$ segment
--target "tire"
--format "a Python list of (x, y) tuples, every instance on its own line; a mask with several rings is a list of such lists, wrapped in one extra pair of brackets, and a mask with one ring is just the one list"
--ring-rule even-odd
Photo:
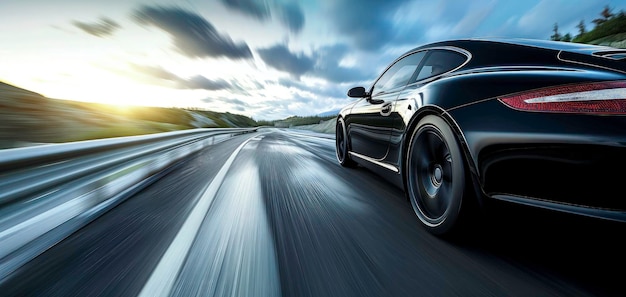
[(470, 184), (466, 178), (465, 161), (459, 144), (451, 128), (441, 117), (429, 115), (421, 119), (411, 134), (410, 140), (406, 156), (405, 171), (408, 198), (420, 222), (430, 233), (440, 236), (456, 234), (460, 224), (464, 201), (467, 192), (466, 185)]
[(349, 141), (347, 136), (347, 132), (343, 118), (339, 117), (336, 124), (336, 156), (339, 164), (345, 167), (356, 167), (357, 164), (350, 158), (349, 153)]

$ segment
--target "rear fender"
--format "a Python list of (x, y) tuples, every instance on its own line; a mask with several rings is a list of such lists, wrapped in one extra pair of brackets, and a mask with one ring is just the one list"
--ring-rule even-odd
[[(413, 130), (417, 128), (417, 125), (421, 119), (428, 115), (435, 115), (440, 117), (445, 120), (448, 125), (452, 128), (463, 152), (467, 172), (472, 185), (471, 191), (477, 199), (478, 204), (482, 207), (484, 194), (481, 187), (478, 172), (475, 166), (468, 146), (465, 138), (461, 130), (450, 114), (439, 107), (434, 105), (426, 105), (419, 109), (413, 116), (407, 125), (407, 127), (402, 140), (401, 160), (405, 160), (408, 152), (409, 138)], [(400, 171), (402, 175), (403, 186), (406, 194), (407, 190), (406, 169), (405, 162), (400, 162)]]

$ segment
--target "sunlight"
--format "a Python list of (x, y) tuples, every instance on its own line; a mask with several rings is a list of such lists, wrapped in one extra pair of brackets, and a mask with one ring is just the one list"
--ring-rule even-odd
[[(14, 72), (10, 81), (17, 85), (37, 92), (49, 98), (60, 99), (109, 104), (116, 105), (119, 110), (125, 110), (132, 106), (149, 106), (168, 107), (190, 105), (189, 100), (174, 100), (179, 97), (181, 91), (165, 87), (138, 83), (134, 80), (108, 71), (79, 63), (66, 65), (62, 68), (52, 63), (38, 69), (38, 78), (30, 80), (27, 73)], [(62, 73), (57, 69), (62, 69)]]

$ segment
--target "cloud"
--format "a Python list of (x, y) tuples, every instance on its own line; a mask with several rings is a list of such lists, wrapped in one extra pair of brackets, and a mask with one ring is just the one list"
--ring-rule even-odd
[(498, 4), (505, 5), (496, 0), (476, 1), (442, 0), (435, 1), (415, 0), (321, 0), (322, 7), (331, 29), (348, 40), (349, 44), (354, 45), (357, 49), (370, 52), (376, 52), (382, 49), (386, 49), (417, 45), (433, 41), (461, 37), (472, 37), (477, 31), (493, 13)]
[(210, 98), (201, 99), (202, 102), (208, 103), (216, 107), (222, 107), (220, 108), (229, 107), (226, 109), (232, 109), (241, 112), (248, 112), (255, 109), (257, 109), (261, 106), (254, 105), (240, 99), (233, 98), (217, 97), (218, 98), (208, 97)]
[(275, 69), (286, 72), (299, 79), (300, 76), (312, 70), (315, 62), (312, 58), (302, 54), (295, 54), (290, 52), (286, 45), (278, 44), (269, 48), (261, 49), (257, 50), (262, 60), (269, 66)]
[(256, 90), (261, 90), (265, 89), (265, 86), (259, 82), (255, 80), (254, 80), (251, 82), (253, 86)]
[(586, 9), (583, 5), (564, 5), (563, 1), (556, 1), (553, 0), (549, 1), (541, 1), (527, 13), (520, 18), (518, 22), (518, 28), (533, 35), (540, 34), (539, 32), (546, 34), (550, 34), (549, 28), (551, 28), (554, 22), (562, 21), (562, 22), (573, 15), (580, 15), (580, 11)]
[(226, 103), (238, 106), (245, 107), (251, 107), (252, 105), (245, 101), (239, 99), (219, 97), (215, 98), (210, 97), (210, 98), (201, 99), (201, 101), (208, 103)]
[(332, 82), (339, 83), (357, 81), (373, 78), (371, 74), (372, 69), (365, 70), (354, 67), (346, 67), (341, 65), (341, 60), (349, 54), (351, 50), (349, 47), (343, 44), (338, 44), (334, 45), (321, 47), (316, 51), (316, 64), (312, 73), (312, 75), (322, 78)]
[(271, 16), (270, 9), (269, 1), (263, 0), (259, 1), (253, 0), (221, 0), (227, 7), (231, 9), (236, 10), (260, 20), (266, 20)]
[(161, 29), (170, 34), (176, 48), (184, 55), (191, 58), (216, 57), (226, 57), (232, 59), (247, 59), (252, 58), (252, 54), (247, 44), (243, 42), (235, 43), (229, 36), (221, 34), (216, 30), (214, 26), (201, 16), (178, 7), (156, 7), (144, 6), (134, 12), (134, 19), (141, 24), (154, 26)]
[(316, 115), (327, 111), (341, 108), (345, 106), (348, 102), (329, 97), (320, 97), (315, 94), (297, 93), (293, 93), (290, 97), (271, 101), (267, 104), (256, 106), (255, 110), (251, 110), (253, 118), (262, 119), (283, 119), (287, 117), (295, 115), (308, 116)]
[(248, 107), (251, 105), (246, 102), (242, 100), (236, 99), (230, 99), (228, 102), (232, 104), (244, 107)]
[(184, 79), (179, 81), (181, 86), (189, 89), (195, 89), (214, 90), (229, 89), (233, 87), (230, 83), (223, 79), (211, 80), (205, 77), (200, 75), (196, 75), (188, 79)]
[(221, 0), (227, 8), (238, 11), (261, 21), (268, 21), (273, 15), (288, 28), (293, 33), (299, 33), (304, 26), (305, 19), (303, 11), (298, 2), (281, 2), (278, 0)]
[(469, 37), (475, 32), (477, 27), (482, 24), (485, 20), (492, 12), (496, 6), (497, 2), (493, 0), (483, 3), (484, 6), (480, 7), (475, 7), (472, 9), (468, 9), (466, 14), (458, 20), (451, 33), (456, 36)]
[(177, 81), (181, 79), (180, 77), (170, 72), (159, 66), (154, 66), (142, 65), (133, 63), (129, 63), (129, 66), (134, 70), (141, 73), (155, 78), (173, 81)]
[(344, 87), (338, 84), (329, 83), (321, 85), (321, 84), (308, 85), (302, 82), (281, 78), (275, 83), (289, 89), (293, 89), (297, 93), (307, 93), (311, 95), (316, 97), (335, 98), (345, 98), (346, 96), (347, 88)]
[(349, 53), (350, 48), (345, 45), (341, 44), (320, 47), (314, 51), (314, 54), (309, 56), (303, 53), (294, 53), (289, 50), (286, 45), (278, 44), (268, 48), (256, 50), (261, 58), (269, 67), (289, 73), (294, 78), (299, 79), (304, 74), (320, 78), (337, 83), (356, 81), (370, 78), (370, 71), (349, 67), (341, 66), (340, 61)]
[(112, 20), (108, 18), (102, 17), (99, 22), (89, 23), (77, 21), (73, 21), (72, 24), (87, 33), (99, 37), (104, 37), (109, 36), (113, 34), (115, 30), (116, 30), (122, 27), (119, 24)]
[(279, 5), (277, 9), (280, 21), (288, 27), (292, 33), (297, 33), (301, 31), (304, 26), (305, 20), (304, 14), (300, 6), (296, 3), (288, 3), (280, 6)]
[(267, 80), (263, 81), (267, 86), (268, 92), (260, 92), (253, 97), (233, 95), (221, 95), (209, 97), (201, 100), (210, 110), (223, 111), (236, 111), (241, 112), (256, 119), (276, 120), (295, 115), (313, 115), (330, 110), (337, 109), (346, 105), (349, 100), (354, 100), (346, 97), (346, 92), (347, 88), (343, 86), (321, 82), (310, 82), (306, 83), (299, 81), (282, 78), (277, 80)]
[(552, 32), (554, 24), (558, 23), (561, 35), (569, 32), (567, 30), (574, 30), (570, 33), (575, 33), (576, 30), (575, 25), (583, 19), (588, 23), (592, 19), (597, 16), (604, 4), (598, 0), (584, 1), (580, 1), (573, 5), (568, 0), (542, 0), (524, 14), (516, 18), (512, 17), (497, 31), (498, 35), (545, 39), (548, 39)]
[[(332, 27), (340, 34), (352, 40), (357, 48), (364, 50), (376, 50), (393, 41), (398, 39), (397, 29), (394, 22), (394, 14), (407, 0), (389, 0), (385, 1), (375, 0), (324, 0), (327, 19), (332, 23)], [(418, 37), (419, 31), (414, 30), (413, 35)]]
[[(217, 90), (229, 89), (238, 90), (241, 88), (230, 83), (223, 79), (212, 80), (200, 75), (193, 76), (189, 78), (183, 78), (159, 66), (152, 66), (129, 63), (130, 66), (133, 70), (150, 77), (173, 82), (175, 87), (181, 89), (192, 89)], [(158, 82), (154, 83), (158, 85)]]
[[(216, 111), (236, 111), (258, 120), (274, 120), (283, 119), (295, 115), (315, 115), (326, 111), (340, 108), (345, 106), (346, 102), (332, 97), (326, 97), (313, 93), (301, 92), (303, 91), (295, 89), (284, 95), (269, 94), (261, 95), (255, 99), (243, 97), (219, 96), (206, 98), (200, 100), (205, 104), (205, 108)], [(344, 92), (343, 97), (346, 97)]]

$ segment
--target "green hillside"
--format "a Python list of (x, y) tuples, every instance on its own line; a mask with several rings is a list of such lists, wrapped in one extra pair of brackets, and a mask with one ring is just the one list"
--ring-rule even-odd
[(259, 125), (254, 120), (246, 116), (241, 115), (200, 110), (193, 110), (173, 108), (130, 106), (124, 108), (113, 105), (65, 100), (51, 99), (34, 92), (8, 84), (0, 82), (0, 148), (7, 148), (42, 143), (54, 143), (113, 137), (147, 134), (194, 128), (229, 127), (250, 127)]
[(587, 31), (587, 23), (583, 20), (577, 25), (578, 33), (574, 37), (569, 33), (562, 35), (558, 30), (558, 24), (555, 24), (553, 30), (553, 35), (551, 36), (551, 40), (590, 44), (610, 46), (617, 48), (626, 48), (626, 14), (623, 10), (617, 13), (613, 13), (611, 7), (605, 6), (600, 12), (598, 18), (592, 20), (591, 25), (594, 26), (592, 30)]
[(322, 122), (327, 120), (336, 118), (336, 114), (331, 116), (304, 116), (306, 117), (298, 116), (293, 116), (282, 120), (272, 121), (260, 121), (258, 125), (269, 126), (284, 127), (288, 127), (308, 125), (318, 124)]

